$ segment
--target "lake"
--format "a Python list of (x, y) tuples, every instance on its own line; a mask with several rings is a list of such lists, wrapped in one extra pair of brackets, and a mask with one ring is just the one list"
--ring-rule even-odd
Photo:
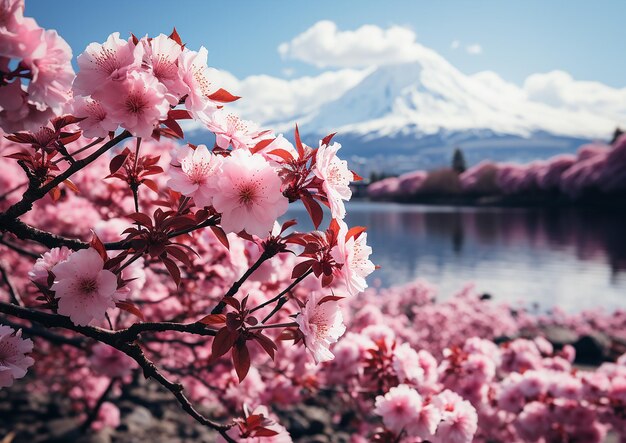
[[(374, 250), (372, 260), (382, 268), (370, 276), (369, 285), (393, 286), (422, 278), (438, 286), (440, 300), (449, 297), (468, 282), (475, 282), (479, 291), (492, 295), (495, 299), (529, 306), (536, 304), (542, 309), (556, 306), (571, 312), (600, 307), (609, 309), (626, 308), (626, 215), (591, 211), (502, 208), (475, 208), (410, 205), (353, 201), (348, 204), (347, 222), (350, 226), (359, 225), (368, 227), (368, 242)], [(307, 217), (303, 207), (294, 207), (287, 215), (304, 221)], [(311, 223), (301, 222), (300, 229), (311, 228)]]

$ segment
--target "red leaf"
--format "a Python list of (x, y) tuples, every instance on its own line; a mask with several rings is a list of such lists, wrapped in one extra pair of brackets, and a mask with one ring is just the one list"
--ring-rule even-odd
[(190, 268), (193, 267), (193, 264), (186, 253), (181, 249), (175, 246), (170, 245), (165, 248), (167, 253), (172, 256), (185, 265)]
[(269, 155), (275, 155), (281, 158), (287, 162), (293, 161), (294, 160), (292, 154), (287, 151), (283, 149), (276, 149), (266, 153)]
[(237, 374), (240, 382), (244, 380), (250, 368), (250, 356), (245, 342), (244, 342), (234, 347), (232, 351), (232, 360)]
[(348, 240), (353, 237), (358, 238), (362, 233), (366, 231), (367, 228), (362, 226), (356, 226), (349, 229), (346, 235), (346, 240)]
[(295, 329), (284, 329), (279, 335), (277, 339), (282, 341), (295, 340), (299, 337)]
[(192, 117), (188, 110), (180, 109), (174, 109), (168, 112), (168, 119), (179, 120), (188, 119), (192, 119)]
[(75, 193), (78, 194), (80, 193), (79, 189), (77, 187), (71, 180), (67, 179), (62, 182), (70, 189)]
[(36, 142), (36, 140), (31, 134), (22, 132), (18, 132), (13, 134), (5, 136), (8, 140), (18, 143), (32, 143)]
[(236, 298), (232, 297), (224, 297), (222, 300), (224, 303), (229, 305), (238, 311), (241, 309), (241, 305), (239, 301)]
[(231, 348), (235, 342), (236, 338), (238, 337), (238, 333), (232, 333), (226, 328), (221, 328), (217, 333), (213, 341), (212, 346), (212, 350), (211, 361), (214, 361), (228, 352)]
[(136, 305), (129, 301), (118, 301), (117, 303), (116, 301), (116, 306), (121, 309), (134, 315), (143, 321), (145, 321), (145, 318), (143, 314), (140, 310)]
[(126, 152), (123, 152), (112, 158), (112, 159), (109, 165), (110, 173), (112, 175), (116, 173), (124, 164), (128, 157), (130, 151)]
[(300, 197), (314, 225), (315, 229), (317, 229), (321, 223), (323, 219), (323, 211), (319, 203), (314, 200), (308, 193), (300, 193)]
[(197, 321), (200, 323), (211, 326), (224, 325), (226, 321), (226, 316), (223, 314), (210, 314)]
[(170, 119), (168, 119), (162, 122), (162, 123), (170, 129), (180, 138), (184, 138), (184, 133), (182, 129), (178, 123), (174, 120)]
[(159, 192), (158, 185), (153, 180), (149, 179), (143, 179), (142, 184), (146, 185), (148, 188), (157, 194), (159, 194)]
[(229, 241), (226, 234), (222, 228), (218, 226), (210, 226), (211, 229), (219, 241), (228, 249), (229, 249)]
[(296, 146), (299, 156), (302, 159), (304, 156), (304, 148), (302, 144), (299, 132), (298, 126), (296, 123), (295, 130), (295, 134), (294, 134)]
[(271, 339), (260, 332), (259, 332), (253, 337), (257, 342), (265, 351), (271, 358), (273, 361), (275, 357), (275, 351), (277, 348), (277, 346)]
[(318, 306), (324, 303), (332, 301), (337, 301), (342, 299), (346, 297), (344, 297), (331, 295), (327, 296), (326, 296), (319, 300), (317, 304)]
[(286, 221), (282, 224), (280, 233), (282, 234), (284, 231), (297, 224), (297, 220), (295, 219), (291, 219)]
[(294, 268), (292, 272), (291, 279), (295, 279), (300, 277), (310, 269), (312, 265), (315, 261), (313, 260), (307, 260), (297, 264)]
[(11, 154), (4, 156), (7, 158), (9, 158), (19, 160), (29, 160), (33, 157), (28, 153), (24, 152), (19, 152)]
[(331, 133), (322, 139), (322, 145), (329, 145), (329, 144), (332, 139), (336, 134), (337, 133)]
[(271, 139), (266, 139), (262, 140), (259, 142), (250, 150), (252, 154), (258, 153), (258, 152), (262, 150), (268, 146), (273, 142), (274, 142), (275, 138), (269, 138)]
[(128, 215), (127, 217), (137, 222), (142, 225), (147, 227), (151, 227), (153, 226), (152, 221), (150, 217), (142, 213), (133, 213)]
[(83, 132), (79, 131), (75, 133), (70, 133), (67, 135), (63, 136), (59, 138), (59, 141), (65, 145), (69, 144), (75, 141), (81, 137), (82, 133)]
[(326, 287), (330, 285), (331, 284), (333, 280), (333, 276), (332, 273), (330, 274), (323, 274), (321, 279), (322, 287)]
[(99, 254), (103, 261), (105, 263), (108, 259), (107, 253), (104, 245), (99, 238), (96, 233), (92, 230), (92, 238), (90, 242), (90, 246), (96, 250)]
[(353, 181), (360, 181), (364, 179), (356, 173), (357, 172), (351, 171), (353, 175)]
[(59, 200), (61, 196), (61, 192), (58, 186), (53, 188), (49, 191), (49, 194), (53, 200), (55, 202)]
[(176, 28), (174, 27), (172, 32), (169, 37), (170, 38), (180, 45), (182, 48), (183, 44), (180, 36), (177, 32)]
[(181, 275), (180, 270), (176, 264), (175, 262), (174, 262), (170, 259), (166, 257), (162, 258), (161, 259), (161, 260), (165, 266), (169, 274), (170, 274), (177, 286), (180, 284), (181, 279)]
[(278, 432), (270, 429), (269, 428), (261, 427), (262, 428), (257, 428), (254, 432), (254, 436), (255, 438), (260, 437), (270, 437), (278, 435)]
[(220, 88), (217, 91), (207, 97), (211, 100), (219, 102), (227, 103), (235, 101), (241, 98), (242, 97), (232, 95), (232, 94), (225, 90)]

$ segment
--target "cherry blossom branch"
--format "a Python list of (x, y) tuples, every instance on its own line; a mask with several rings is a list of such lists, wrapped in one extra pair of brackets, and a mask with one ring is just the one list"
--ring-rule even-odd
[(203, 336), (215, 336), (217, 331), (208, 328), (203, 324), (198, 322), (183, 324), (185, 323), (165, 322), (149, 322), (147, 323), (136, 323), (126, 329), (116, 331), (114, 334), (116, 340), (127, 342), (131, 342), (137, 339), (140, 334), (147, 332), (159, 332), (174, 331), (188, 333)]
[(63, 345), (68, 345), (83, 350), (85, 349), (85, 340), (81, 337), (67, 337), (63, 335), (57, 334), (47, 329), (36, 323), (31, 326), (27, 326), (10, 320), (4, 316), (0, 316), (0, 323), (11, 327), (16, 330), (20, 329), (28, 335), (41, 337), (52, 343)]
[(24, 249), (5, 240), (4, 237), (0, 237), (0, 244), (1, 244), (14, 251), (22, 255), (32, 258), (36, 259), (40, 257), (40, 254)]
[[(133, 177), (133, 179), (130, 184), (130, 188), (132, 192), (133, 196), (135, 212), (139, 212), (139, 198), (138, 194), (139, 184)], [(136, 146), (134, 162), (134, 167), (133, 171), (136, 171), (137, 169), (139, 157), (139, 151), (141, 143), (141, 137), (138, 137), (136, 141)]]
[(6, 212), (0, 214), (0, 227), (8, 219), (15, 219), (29, 211), (32, 207), (33, 203), (46, 195), (51, 190), (78, 171), (82, 169), (94, 161), (121, 141), (132, 135), (127, 131), (125, 131), (112, 139), (90, 155), (83, 159), (75, 162), (62, 173), (43, 186), (37, 187), (31, 182), (22, 199), (9, 208)]
[[(103, 138), (97, 138), (96, 140), (83, 147), (79, 149), (74, 152), (70, 153), (72, 157), (90, 148), (103, 141), (105, 139)], [(64, 159), (59, 159), (55, 161), (54, 160), (53, 164), (57, 164), (63, 160)]]
[[(76, 250), (88, 248), (91, 244), (80, 240), (62, 236), (41, 230), (25, 223), (18, 219), (4, 219), (2, 214), (0, 214), (0, 230), (8, 231), (14, 234), (22, 240), (31, 240), (50, 248), (65, 246), (71, 249)], [(217, 224), (217, 218), (210, 218), (205, 221), (195, 226), (170, 233), (167, 238), (172, 238), (192, 232), (199, 229)], [(106, 250), (122, 250), (131, 247), (131, 242), (124, 240), (120, 241), (105, 243)], [(30, 254), (34, 258), (39, 258), (37, 254), (34, 255)]]
[[(200, 423), (217, 431), (229, 442), (236, 442), (225, 433), (235, 424), (220, 424), (205, 417), (196, 410), (184, 394), (182, 384), (171, 381), (160, 372), (153, 362), (148, 359), (137, 344), (124, 341), (127, 337), (121, 334), (128, 330), (114, 332), (92, 326), (78, 326), (73, 324), (69, 318), (56, 314), (51, 314), (2, 302), (0, 302), (0, 312), (23, 319), (37, 322), (49, 327), (59, 327), (75, 331), (116, 348), (135, 360), (142, 369), (146, 378), (152, 377), (172, 393), (187, 413)], [(175, 324), (165, 322), (161, 324), (155, 323), (155, 329), (162, 327), (164, 331), (169, 330), (179, 330)], [(189, 327), (192, 325), (180, 325), (184, 327)]]
[(114, 346), (115, 340), (112, 339), (114, 332), (94, 326), (82, 326), (74, 325), (69, 318), (61, 315), (49, 313), (4, 302), (0, 302), (0, 312), (15, 317), (36, 322), (48, 327), (57, 327), (74, 331), (83, 335)]
[(183, 393), (184, 388), (182, 384), (170, 381), (162, 372), (160, 372), (153, 362), (147, 358), (139, 346), (135, 344), (129, 344), (125, 343), (118, 348), (136, 361), (142, 368), (146, 378), (153, 378), (172, 393), (181, 405), (182, 409), (200, 423), (219, 432), (226, 441), (230, 443), (237, 443), (225, 432), (234, 426), (234, 423), (228, 424), (220, 424), (205, 417), (195, 409), (191, 403)]
[(260, 325), (247, 327), (247, 330), (258, 330), (274, 328), (280, 328), (297, 327), (299, 323), (293, 322), (289, 322), (291, 323), (279, 323), (268, 325)]

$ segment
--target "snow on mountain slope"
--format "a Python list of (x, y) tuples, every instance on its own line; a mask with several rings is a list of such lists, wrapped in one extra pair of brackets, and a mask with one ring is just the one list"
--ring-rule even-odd
[(609, 108), (603, 116), (598, 108), (572, 107), (558, 107), (532, 100), (526, 90), (506, 82), (493, 72), (485, 72), (469, 76), (462, 73), (433, 51), (425, 58), (412, 63), (380, 67), (336, 100), (324, 104), (303, 126), (303, 132), (321, 133), (332, 131), (359, 134), (368, 138), (413, 134), (417, 136), (434, 134), (443, 131), (463, 131), (488, 128), (496, 133), (528, 137), (537, 132), (544, 131), (554, 135), (586, 138), (605, 137), (619, 124), (626, 122), (626, 109), (620, 114)]
[[(528, 149), (538, 158), (560, 152), (571, 152), (583, 140), (608, 138), (616, 127), (626, 125), (626, 89), (617, 89), (595, 82), (577, 81), (560, 71), (530, 76), (522, 87), (506, 81), (495, 72), (487, 71), (471, 75), (463, 74), (435, 51), (415, 43), (416, 61), (365, 69), (346, 69), (324, 72), (318, 76), (284, 79), (261, 75), (253, 76), (240, 80), (225, 72), (216, 72), (216, 82), (242, 98), (228, 107), (246, 119), (253, 120), (278, 132), (291, 133), (296, 122), (310, 144), (319, 136), (338, 131), (346, 143), (345, 154), (369, 157), (380, 150), (411, 155), (439, 155), (437, 162), (445, 158), (453, 145), (476, 151), (476, 159), (499, 156), (495, 149), (508, 150), (507, 157), (513, 159), (524, 158)], [(193, 135), (197, 141), (204, 137), (201, 128)], [(540, 145), (546, 148), (542, 155)]]

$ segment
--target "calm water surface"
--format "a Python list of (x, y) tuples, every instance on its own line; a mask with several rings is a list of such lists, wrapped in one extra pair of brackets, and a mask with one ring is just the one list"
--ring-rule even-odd
[[(544, 308), (558, 306), (568, 311), (600, 307), (609, 309), (626, 308), (626, 215), (568, 210), (550, 211), (533, 209), (440, 207), (383, 203), (349, 202), (347, 222), (350, 226), (359, 225), (368, 226), (368, 242), (374, 250), (373, 261), (382, 267), (369, 278), (369, 283), (390, 286), (405, 283), (421, 277), (439, 287), (439, 298), (446, 299), (468, 282), (474, 282), (479, 290), (490, 294), (496, 299), (527, 305), (535, 303)], [(303, 208), (294, 208), (288, 215), (303, 220), (307, 217)], [(301, 228), (309, 228), (311, 224), (301, 223)]]

